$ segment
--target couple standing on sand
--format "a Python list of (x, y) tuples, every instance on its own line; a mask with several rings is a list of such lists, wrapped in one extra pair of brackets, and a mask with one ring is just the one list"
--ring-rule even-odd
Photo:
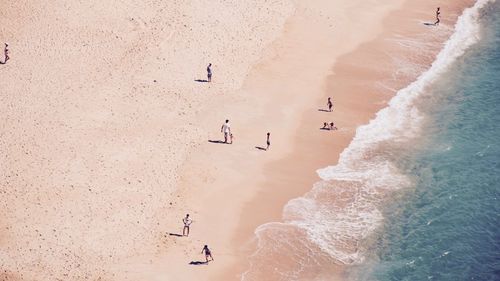
[[(193, 221), (190, 219), (189, 214), (185, 214), (187, 215), (182, 220), (184, 225), (182, 233), (183, 236), (189, 236), (190, 226), (191, 225)], [(209, 257), (210, 259), (210, 261), (214, 261), (214, 258), (212, 256), (211, 251), (206, 244), (204, 246), (201, 252), (202, 254), (204, 253), (205, 254), (206, 262), (207, 264), (209, 261)]]
[(0, 63), (1, 64), (6, 64), (9, 59), (10, 59), (8, 54), (9, 52), (8, 48), (8, 44), (7, 43), (3, 43), (5, 44), (4, 51), (4, 59), (3, 63), (1, 60)]
[[(233, 142), (233, 135), (231, 132), (231, 127), (229, 122), (230, 121), (226, 119), (224, 124), (221, 127), (221, 132), (224, 133), (224, 143), (228, 143), (228, 137), (230, 140), (229, 144), (232, 144)], [(266, 142), (267, 146), (265, 150), (268, 150), (270, 146), (270, 134), (268, 131)]]

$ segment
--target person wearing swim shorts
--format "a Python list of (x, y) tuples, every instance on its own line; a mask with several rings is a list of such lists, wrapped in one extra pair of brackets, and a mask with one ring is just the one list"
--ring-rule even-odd
[(5, 43), (4, 52), (4, 57), (5, 57), (3, 62), (0, 61), (0, 64), (6, 64), (7, 62), (10, 58), (8, 54), (9, 54), (8, 45), (9, 44)]
[(267, 142), (266, 140), (267, 145), (266, 150), (268, 150), (270, 146), (271, 142), (270, 144), (270, 134), (268, 131), (267, 136)]
[(203, 255), (203, 253), (205, 254), (206, 262), (207, 264), (209, 261), (209, 257), (210, 259), (210, 261), (214, 261), (213, 256), (212, 258), (211, 252), (207, 245), (204, 245), (204, 246), (201, 252)]
[(438, 7), (436, 11), (436, 23), (435, 21), (434, 25), (439, 25), (440, 21), (440, 13), (441, 13), (440, 11), (440, 7)]
[(207, 67), (207, 81), (210, 82), (211, 82), (212, 73), (211, 68), (211, 63), (209, 63), (209, 65)]
[(182, 220), (184, 225), (183, 230), (183, 236), (188, 236), (189, 234), (190, 229), (190, 225), (192, 222), (193, 221), (189, 218), (189, 214), (186, 214), (186, 217)]
[(331, 97), (328, 97), (327, 105), (328, 107), (329, 112), (333, 111), (332, 110), (333, 104), (331, 100)]
[[(221, 132), (224, 133), (224, 143), (228, 143), (228, 138), (231, 134), (231, 130), (229, 120), (225, 120), (225, 122), (221, 127)], [(232, 141), (231, 142), (232, 144)]]

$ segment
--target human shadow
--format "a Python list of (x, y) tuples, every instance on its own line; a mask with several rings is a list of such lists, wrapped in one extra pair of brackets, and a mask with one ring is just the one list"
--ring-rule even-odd
[(430, 26), (435, 26), (435, 24), (433, 23), (428, 22), (424, 22), (423, 25)]
[(331, 112), (328, 110), (322, 109), (318, 109), (318, 111), (325, 112)]
[(321, 127), (320, 130), (328, 130), (328, 131), (332, 129), (329, 128)]
[(208, 140), (208, 142), (212, 143), (223, 144), (227, 144), (223, 141), (219, 140)]
[(207, 83), (210, 81), (203, 79), (196, 79), (193, 81), (203, 83)]
[(179, 237), (183, 237), (183, 235), (175, 233), (168, 233), (168, 235), (173, 236)]
[(192, 261), (188, 264), (193, 265), (206, 265), (209, 263), (205, 261)]
[(261, 150), (266, 151), (267, 149), (263, 147), (257, 146), (255, 146), (255, 148)]

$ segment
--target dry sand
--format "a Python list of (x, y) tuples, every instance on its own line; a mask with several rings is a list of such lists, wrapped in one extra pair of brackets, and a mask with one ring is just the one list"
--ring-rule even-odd
[[(366, 123), (388, 100), (396, 89), (415, 78), (420, 69), (400, 67), (416, 60), (429, 64), (439, 48), (417, 53), (402, 42), (416, 34), (422, 43), (433, 30), (417, 19), (433, 20), (435, 2), (406, 3), (402, 0), (378, 1), (264, 1), (129, 1), (55, 1), (6, 2), (0, 12), (0, 39), (10, 44), (11, 60), (0, 69), (0, 280), (236, 280), (248, 266), (246, 259), (254, 251), (253, 230), (264, 222), (279, 220), (283, 205), (290, 199), (306, 192), (317, 179), (315, 169), (334, 163), (339, 153), (351, 140), (357, 126)], [(443, 21), (433, 43), (445, 41), (460, 10), (443, 6)], [(219, 129), (225, 118), (230, 118), (235, 139), (232, 145), (207, 142), (222, 139)], [(200, 252), (205, 243), (212, 248), (215, 261), (207, 266), (191, 266), (188, 262), (204, 260)], [(180, 233), (184, 214), (189, 212), (194, 220), (190, 238), (167, 235)], [(214, 79), (211, 84), (194, 81), (205, 78), (205, 66), (213, 62)], [(335, 121), (340, 131), (331, 132), (319, 130), (323, 121)], [(334, 113), (317, 111), (325, 107), (327, 95), (334, 97)], [(270, 131), (272, 148), (265, 152), (254, 147), (265, 145), (265, 134)], [(463, 0), (456, 7), (471, 3)]]

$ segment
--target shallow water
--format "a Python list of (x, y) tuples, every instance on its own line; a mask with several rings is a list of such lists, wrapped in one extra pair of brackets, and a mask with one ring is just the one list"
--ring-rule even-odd
[(432, 89), (418, 103), (419, 110), (425, 117), (421, 134), (411, 146), (402, 148), (394, 160), (399, 171), (410, 178), (412, 183), (410, 187), (394, 195), (383, 210), (384, 226), (374, 238), (373, 254), (361, 265), (353, 269), (350, 279), (357, 280), (500, 280), (500, 78), (500, 5), (497, 1), (484, 8), (481, 13), (481, 40), (453, 64), (451, 68), (434, 83)]

